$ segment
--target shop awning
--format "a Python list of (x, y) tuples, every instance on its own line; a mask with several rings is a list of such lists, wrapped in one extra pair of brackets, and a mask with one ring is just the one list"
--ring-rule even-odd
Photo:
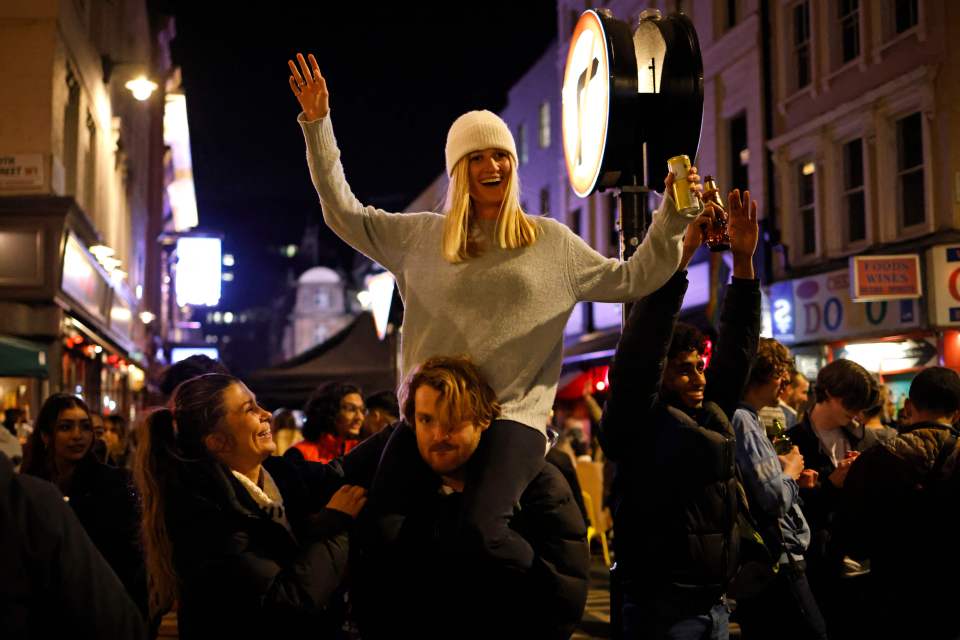
[(46, 378), (48, 373), (46, 349), (43, 345), (20, 339), (7, 336), (0, 336), (0, 376), (7, 377), (39, 377)]

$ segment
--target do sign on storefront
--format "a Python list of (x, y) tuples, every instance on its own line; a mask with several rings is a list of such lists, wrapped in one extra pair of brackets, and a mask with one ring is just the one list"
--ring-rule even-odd
[(774, 283), (770, 289), (771, 316), (773, 337), (786, 344), (848, 340), (855, 337), (885, 333), (897, 333), (918, 327), (920, 323), (917, 303), (911, 299), (857, 303), (850, 299), (850, 274), (846, 269), (799, 279)]
[(960, 326), (960, 245), (939, 245), (931, 248), (928, 258), (929, 265), (929, 271), (932, 275), (930, 290), (930, 315), (935, 325), (940, 326)]

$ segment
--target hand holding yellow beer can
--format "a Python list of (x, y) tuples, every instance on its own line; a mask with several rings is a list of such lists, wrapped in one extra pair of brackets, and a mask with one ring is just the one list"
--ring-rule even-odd
[(668, 159), (668, 170), (674, 176), (672, 196), (678, 211), (682, 214), (689, 216), (701, 211), (703, 206), (696, 195), (691, 190), (691, 184), (687, 178), (691, 165), (688, 155), (679, 155)]

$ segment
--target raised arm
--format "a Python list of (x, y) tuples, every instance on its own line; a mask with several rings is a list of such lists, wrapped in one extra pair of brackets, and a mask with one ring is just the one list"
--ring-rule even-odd
[(330, 119), (329, 94), (326, 82), (313, 55), (309, 54), (309, 64), (302, 54), (297, 54), (299, 69), (293, 61), (288, 61), (290, 71), (289, 84), (302, 109), (298, 120), (302, 128), (307, 148), (307, 160), (312, 180), (319, 197), (325, 222), (339, 237), (356, 249), (395, 273), (400, 270), (403, 258), (411, 242), (420, 236), (416, 231), (424, 225), (424, 215), (397, 215), (369, 206), (364, 206), (355, 196), (347, 183)]
[(761, 322), (759, 281), (755, 279), (752, 261), (758, 238), (757, 209), (756, 203), (751, 201), (749, 191), (745, 192), (742, 201), (738, 189), (729, 194), (728, 201), (730, 213), (728, 227), (734, 264), (733, 281), (727, 290), (723, 305), (718, 338), (707, 373), (707, 385), (705, 391), (705, 399), (716, 403), (731, 420), (741, 398), (753, 358), (756, 352)]
[[(571, 232), (567, 253), (567, 271), (577, 299), (584, 301), (609, 302), (633, 302), (659, 289), (677, 270), (680, 263), (682, 238), (688, 225), (697, 215), (686, 216), (677, 211), (673, 200), (669, 195), (673, 181), (672, 175), (668, 175), (665, 181), (666, 187), (660, 207), (653, 216), (653, 221), (638, 250), (626, 261), (603, 257), (579, 237)], [(703, 191), (695, 166), (688, 175), (692, 191), (698, 194)]]
[(645, 416), (656, 401), (674, 327), (688, 283), (685, 272), (677, 272), (663, 287), (635, 304), (628, 317), (609, 372), (610, 388), (599, 430), (599, 438), (605, 454), (610, 459), (617, 460), (628, 454), (644, 434), (642, 429)]

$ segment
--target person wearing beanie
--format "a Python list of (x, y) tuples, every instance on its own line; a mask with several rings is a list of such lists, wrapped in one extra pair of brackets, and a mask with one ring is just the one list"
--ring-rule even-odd
[[(627, 262), (603, 257), (564, 225), (552, 219), (531, 217), (520, 207), (516, 144), (506, 124), (490, 111), (472, 111), (455, 120), (448, 133), (444, 156), (449, 183), (444, 214), (428, 212), (397, 215), (360, 203), (348, 186), (331, 122), (328, 89), (315, 58), (297, 54), (297, 63), (289, 61), (289, 84), (303, 111), (297, 116), (305, 138), (309, 170), (328, 226), (352, 247), (384, 266), (395, 276), (405, 307), (401, 377), (432, 356), (465, 354), (475, 362), (496, 393), (502, 408), (501, 417), (492, 424), (468, 469), (463, 516), (463, 533), (494, 561), (525, 571), (533, 565), (533, 549), (507, 526), (515, 504), (536, 473), (547, 449), (545, 427), (557, 388), (561, 366), (564, 327), (578, 301), (627, 302), (640, 299), (661, 287), (678, 269), (684, 232), (697, 215), (681, 215), (670, 197), (665, 195), (641, 246)], [(402, 426), (397, 431), (382, 458), (370, 503), (392, 506), (403, 499), (403, 477), (419, 459), (412, 427)], [(687, 176), (695, 193), (702, 191), (695, 168)], [(667, 176), (667, 194), (673, 179)]]

